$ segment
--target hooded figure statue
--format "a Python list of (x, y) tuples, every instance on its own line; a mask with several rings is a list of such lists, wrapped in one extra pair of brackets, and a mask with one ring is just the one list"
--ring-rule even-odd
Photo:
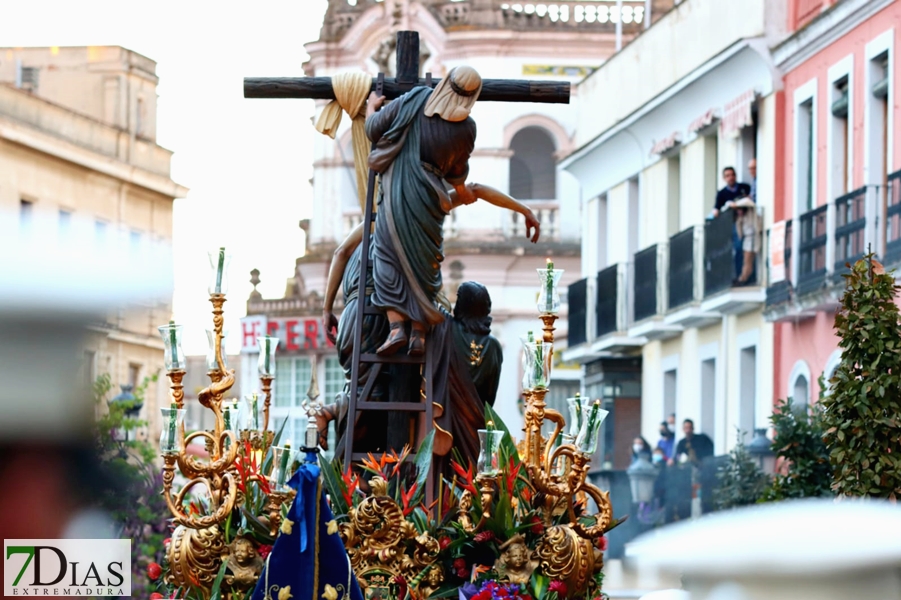
[(477, 126), (468, 115), (481, 90), (481, 78), (473, 68), (460, 66), (452, 70), (434, 90), (427, 87), (416, 87), (375, 113), (383, 99), (372, 95), (367, 106), (366, 133), (375, 146), (369, 157), (370, 167), (381, 175), (373, 248), (374, 306), (386, 311), (390, 328), (387, 338), (377, 351), (383, 355), (390, 355), (409, 344), (404, 322), (409, 321), (411, 326), (408, 354), (418, 357), (425, 352), (425, 334), (428, 328), (441, 322), (443, 317), (436, 303), (442, 284), (440, 265), (443, 260), (443, 222), (453, 205), (447, 189), (454, 188), (464, 203), (472, 203), (476, 198), (465, 184), (469, 170), (468, 161), (474, 147)]

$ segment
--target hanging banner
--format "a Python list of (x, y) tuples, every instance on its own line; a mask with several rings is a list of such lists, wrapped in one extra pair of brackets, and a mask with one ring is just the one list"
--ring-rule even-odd
[(770, 267), (769, 282), (771, 284), (786, 280), (785, 263), (785, 251), (786, 221), (783, 220), (773, 224), (770, 231), (769, 242), (769, 261)]

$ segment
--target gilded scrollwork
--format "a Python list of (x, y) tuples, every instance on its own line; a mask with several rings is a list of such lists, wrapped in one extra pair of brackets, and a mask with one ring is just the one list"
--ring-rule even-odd
[(413, 524), (405, 519), (401, 508), (387, 493), (387, 483), (381, 477), (374, 477), (370, 482), (372, 493), (356, 507), (350, 509), (347, 521), (339, 525), (338, 530), (350, 558), (351, 564), (365, 596), (368, 588), (380, 588), (397, 576), (411, 582), (425, 572), (426, 567), (434, 564), (440, 550), (438, 540), (426, 533), (418, 533)]

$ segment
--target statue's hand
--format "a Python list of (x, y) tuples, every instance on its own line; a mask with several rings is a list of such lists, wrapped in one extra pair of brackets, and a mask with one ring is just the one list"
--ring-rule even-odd
[(325, 330), (326, 338), (333, 344), (337, 344), (337, 336), (338, 320), (332, 312), (324, 310), (322, 318), (322, 325)]
[(377, 95), (375, 92), (371, 92), (369, 96), (367, 101), (366, 112), (366, 116), (368, 117), (375, 113), (382, 105), (385, 101), (385, 97)]
[(540, 223), (531, 210), (525, 215), (526, 235), (530, 239), (532, 243), (536, 243), (540, 236)]

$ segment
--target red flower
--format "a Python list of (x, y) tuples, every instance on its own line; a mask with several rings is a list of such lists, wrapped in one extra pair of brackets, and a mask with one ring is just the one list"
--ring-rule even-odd
[(461, 570), (466, 568), (466, 563), (465, 559), (461, 557), (454, 560), (453, 564), (453, 568), (456, 570)]
[(461, 568), (463, 569), (458, 569), (456, 573), (458, 578), (465, 579), (467, 579), (469, 574), (465, 568)]
[(451, 544), (451, 540), (448, 536), (444, 536), (438, 539), (440, 549), (444, 550)]
[(160, 565), (156, 562), (152, 562), (148, 564), (146, 571), (148, 576), (151, 581), (156, 581), (162, 574), (162, 569)]
[(533, 534), (540, 535), (544, 532), (545, 527), (543, 523), (539, 517), (533, 516), (531, 520), (532, 524), (531, 531)]
[(150, 600), (160, 600), (164, 599), (164, 597), (161, 593), (155, 592), (150, 594)]
[(477, 543), (486, 543), (491, 541), (495, 539), (495, 534), (491, 531), (484, 531), (479, 533), (474, 536), (474, 541)]
[[(478, 494), (474, 482), (474, 473), (472, 464), (469, 464), (469, 468), (465, 471), (459, 464), (452, 460), (451, 461), (451, 465), (457, 476), (463, 481), (459, 484), (462, 489), (467, 490), (472, 494)], [(455, 483), (457, 480), (455, 476)]]
[(169, 546), (171, 542), (171, 538), (166, 538), (163, 543), (165, 544), (163, 545), (167, 547)]
[(597, 544), (597, 548), (601, 550), (602, 551), (606, 551), (608, 546), (607, 538), (606, 537), (602, 535), (602, 536), (598, 538)]
[(262, 544), (258, 547), (258, 551), (262, 559), (265, 560), (272, 551), (273, 546), (271, 545)]
[(559, 597), (566, 597), (567, 591), (567, 586), (563, 581), (559, 580), (554, 580), (549, 584), (548, 591), (557, 593)]
[(491, 589), (486, 588), (472, 596), (471, 600), (492, 600), (492, 593)]

